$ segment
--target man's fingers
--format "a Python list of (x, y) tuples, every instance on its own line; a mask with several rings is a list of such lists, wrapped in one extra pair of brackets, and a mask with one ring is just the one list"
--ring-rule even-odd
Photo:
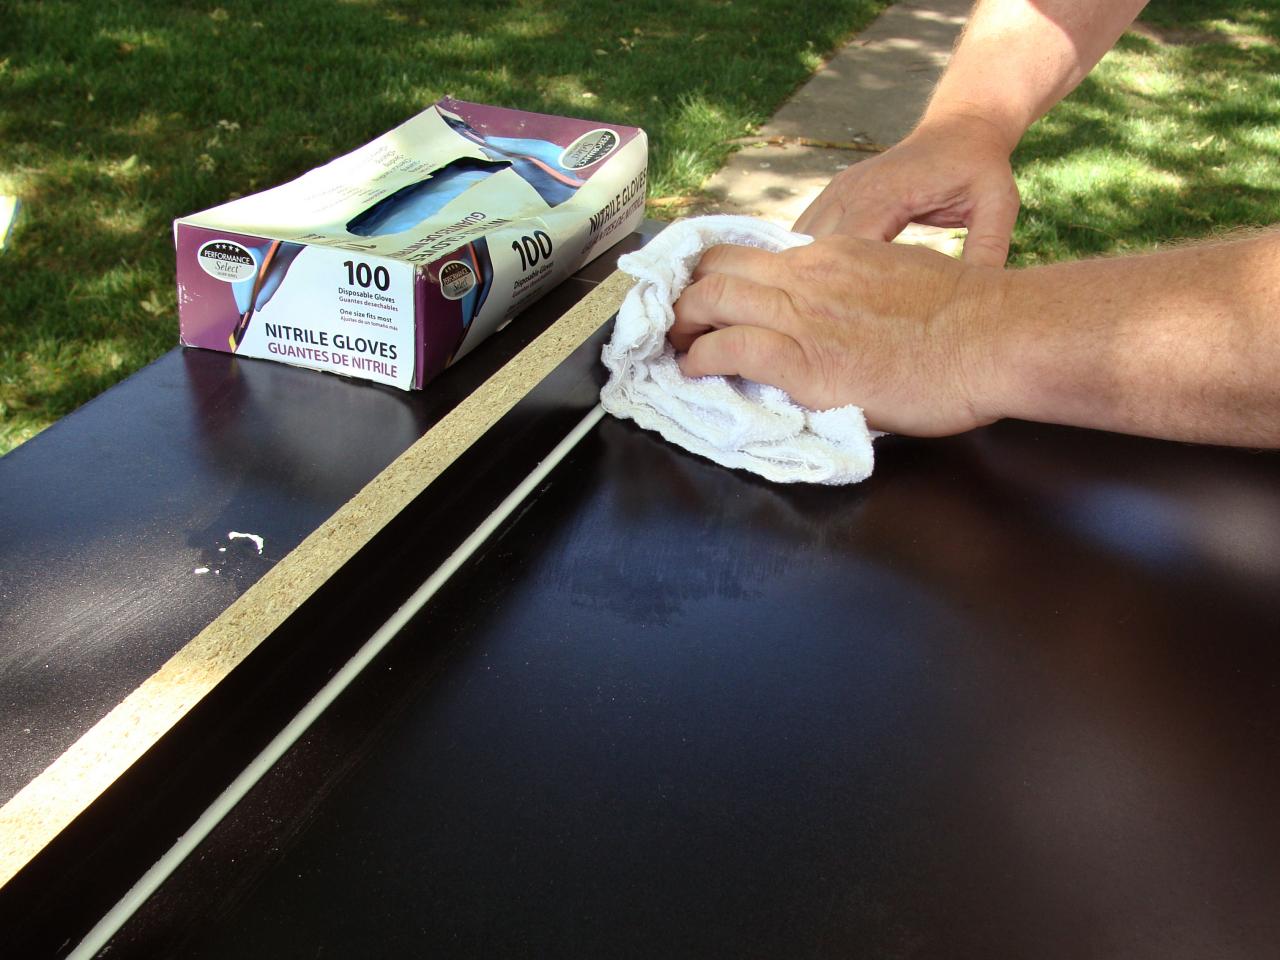
[(1003, 267), (1008, 255), (1011, 236), (1019, 210), (1019, 203), (1016, 194), (1010, 199), (981, 205), (974, 209), (968, 228), (968, 232), (964, 245), (962, 257), (965, 262), (979, 266)]
[(801, 402), (795, 391), (804, 391), (809, 380), (805, 356), (798, 343), (789, 336), (774, 330), (744, 325), (716, 330), (697, 339), (687, 354), (681, 356), (680, 365), (685, 376), (696, 377), (712, 375), (739, 376), (785, 389)]
[(900, 233), (911, 220), (911, 215), (905, 212), (903, 207), (896, 206), (856, 210), (847, 214), (832, 232), (861, 239), (875, 241), (890, 241)]
[(824, 191), (809, 204), (792, 226), (792, 231), (797, 233), (818, 236), (829, 233), (831, 229), (824, 229), (838, 220), (839, 213), (837, 205), (827, 199)]
[(790, 297), (782, 290), (768, 284), (724, 273), (710, 273), (686, 287), (674, 306), (675, 321), (667, 336), (678, 349), (687, 349), (692, 339), (710, 330), (740, 324), (747, 324), (781, 330), (791, 329), (794, 324), (795, 312)]
[(827, 204), (824, 209), (811, 216), (812, 208), (796, 222), (793, 231), (817, 237), (837, 234), (866, 240), (881, 241), (892, 240), (910, 220), (910, 216), (900, 204), (869, 204), (864, 201), (848, 206), (841, 207), (834, 204)]
[(760, 248), (736, 244), (720, 244), (707, 248), (691, 276), (695, 282), (711, 274), (720, 274), (767, 283), (775, 281), (783, 270), (778, 254)]
[(848, 189), (845, 183), (848, 177), (837, 174), (809, 204), (791, 228), (793, 232), (816, 236), (827, 235), (839, 221), (844, 209), (841, 198)]

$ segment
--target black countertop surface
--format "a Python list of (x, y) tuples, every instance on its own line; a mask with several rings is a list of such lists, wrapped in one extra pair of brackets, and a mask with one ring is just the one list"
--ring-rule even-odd
[(449, 585), (118, 936), (109, 956), (325, 956), (838, 957), (1268, 957), (1280, 941), (1280, 645), (1280, 463), (1273, 457), (1009, 423), (948, 441), (881, 440), (876, 476), (857, 488), (776, 487), (690, 457), (629, 425), (605, 420), (516, 518)]
[[(881, 439), (873, 478), (846, 489), (773, 485), (692, 457), (627, 424), (604, 420), (118, 933), (106, 957), (501, 956), (1270, 957), (1280, 930), (1280, 456), (1009, 422), (945, 440)], [(218, 354), (176, 351), (0, 462), (0, 693), (6, 798), (481, 380), (481, 368), (415, 395)], [(459, 463), (435, 507), (416, 505), (352, 565), (330, 596), (283, 632), (275, 654), (256, 663), (137, 778), (129, 779), (0, 900), (23, 955), (62, 955), (252, 753), (251, 726), (275, 731), (303, 698), (439, 561), (430, 548), (463, 493), (497, 468), (492, 449)], [(562, 433), (592, 401), (591, 343), (506, 427), (499, 446), (541, 457), (544, 419)], [(548, 302), (548, 318), (587, 288), (589, 276)], [(228, 535), (231, 530), (264, 536), (264, 552)]]

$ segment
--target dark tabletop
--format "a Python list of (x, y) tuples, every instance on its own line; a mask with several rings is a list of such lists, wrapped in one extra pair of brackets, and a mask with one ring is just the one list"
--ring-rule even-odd
[[(627, 424), (607, 419), (569, 456), (116, 936), (105, 957), (503, 956), (1271, 957), (1280, 930), (1280, 456), (1193, 446), (1010, 421), (947, 440), (880, 439), (874, 477), (855, 487), (777, 486), (707, 463)], [(194, 449), (155, 452), (154, 466), (190, 480), (150, 487), (158, 521), (142, 512), (114, 521), (112, 529), (155, 529), (199, 558), (224, 526), (254, 523), (251, 506), (265, 502), (294, 526), (268, 535), (266, 563), (330, 509), (321, 479), (278, 484), (245, 468), (244, 417), (268, 419), (283, 447), (299, 441), (294, 412), (257, 389), (230, 414), (188, 359), (180, 356), (185, 414), (149, 406), (147, 417), (193, 417)], [(342, 583), (389, 582), (376, 565), (391, 556), (406, 593), (439, 562), (424, 545), (448, 524), (438, 514), (411, 511)], [(293, 627), (281, 649), (312, 641), (349, 649), (382, 621), (335, 604)], [(142, 545), (124, 545), (116, 579), (74, 581), (79, 598), (167, 580)], [(357, 424), (327, 457), (291, 453), (280, 472), (312, 479), (355, 456), (363, 400), (349, 408)], [(238, 475), (199, 512), (189, 483), (218, 468)], [(75, 475), (49, 462), (40, 496), (75, 499)], [(6, 554), (59, 540), (34, 520), (5, 541)], [(573, 421), (591, 398), (579, 386), (542, 397)], [(226, 715), (286, 696), (283, 682), (218, 707)], [(423, 421), (388, 394), (390, 426), (412, 436)], [(299, 378), (340, 385), (326, 409), (341, 410), (356, 385), (293, 370)], [(186, 790), (185, 757), (165, 767), (174, 797)], [(66, 510), (94, 530), (110, 504)], [(215, 760), (227, 734), (205, 725), (202, 742)], [(221, 576), (227, 584), (258, 558), (236, 555)], [(133, 613), (149, 624), (165, 604)], [(72, 671), (61, 690), (81, 690)]]
[(559, 468), (528, 509), (472, 562), (117, 938), (110, 956), (498, 956), (1271, 957), (1280, 938), (1280, 646), (1280, 466), (1274, 457), (1010, 423), (948, 441), (881, 440), (876, 476), (857, 488), (778, 487), (699, 461), (628, 425), (608, 420)]
[[(583, 270), (423, 391), (409, 392), (266, 361), (195, 349), (176, 349), (0, 459), (0, 702), (6, 721), (0, 728), (0, 804), (16, 793), (480, 383), (612, 271), (619, 251), (640, 245), (637, 234)], [(251, 533), (264, 538), (262, 551), (249, 539), (230, 533)], [(648, 223), (641, 234), (651, 236), (661, 225)]]

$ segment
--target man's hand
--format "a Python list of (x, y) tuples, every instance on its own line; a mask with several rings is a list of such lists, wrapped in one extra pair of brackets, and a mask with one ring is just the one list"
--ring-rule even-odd
[(818, 237), (837, 233), (869, 240), (891, 240), (911, 221), (939, 227), (967, 227), (969, 232), (964, 248), (964, 261), (977, 265), (1002, 266), (1007, 258), (1011, 234), (1019, 209), (1019, 196), (1009, 163), (1012, 147), (993, 124), (979, 116), (950, 116), (946, 121), (923, 124), (903, 141), (880, 156), (863, 161), (838, 174), (796, 222), (794, 230)]
[(676, 322), (667, 335), (678, 351), (689, 351), (679, 361), (686, 376), (737, 375), (783, 388), (798, 402), (817, 410), (853, 403), (863, 407), (872, 428), (920, 436), (939, 436), (963, 431), (996, 419), (979, 401), (977, 386), (989, 384), (993, 375), (984, 350), (988, 311), (983, 301), (997, 295), (1004, 271), (969, 267), (931, 250), (832, 236), (778, 254), (743, 246), (723, 245), (708, 249), (675, 308)]
[(942, 227), (969, 227), (963, 258), (971, 265), (1003, 266), (1020, 203), (1008, 159), (1025, 130), (1079, 83), (1142, 8), (1147, 0), (978, 0), (970, 14), (964, 34), (915, 131), (884, 155), (858, 164), (839, 174), (798, 220), (795, 230), (817, 236), (839, 233), (872, 240), (891, 240), (911, 221)]
[(1280, 227), (1237, 239), (1179, 246), (1149, 255), (1118, 257), (1012, 270), (967, 265), (926, 249), (832, 235), (778, 254), (747, 247), (719, 246), (708, 250), (679, 301), (670, 335), (686, 375), (735, 374), (783, 388), (799, 402), (817, 410), (854, 402), (863, 408), (871, 426), (896, 433), (931, 437), (958, 432), (1007, 416), (1191, 441), (1280, 448)]

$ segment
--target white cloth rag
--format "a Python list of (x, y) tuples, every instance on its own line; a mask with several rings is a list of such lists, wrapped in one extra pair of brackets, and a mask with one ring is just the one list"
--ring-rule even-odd
[(872, 437), (860, 408), (852, 405), (815, 412), (795, 403), (784, 390), (737, 377), (710, 376), (690, 379), (681, 372), (666, 334), (674, 320), (673, 306), (705, 249), (726, 242), (779, 251), (813, 242), (810, 237), (792, 233), (767, 222), (744, 216), (706, 216), (673, 223), (639, 251), (619, 258), (618, 267), (638, 280), (619, 309), (613, 335), (601, 354), (610, 376), (600, 395), (605, 411), (660, 433), (667, 440), (722, 465), (749, 470), (772, 481), (847, 484), (867, 479), (873, 468)]

